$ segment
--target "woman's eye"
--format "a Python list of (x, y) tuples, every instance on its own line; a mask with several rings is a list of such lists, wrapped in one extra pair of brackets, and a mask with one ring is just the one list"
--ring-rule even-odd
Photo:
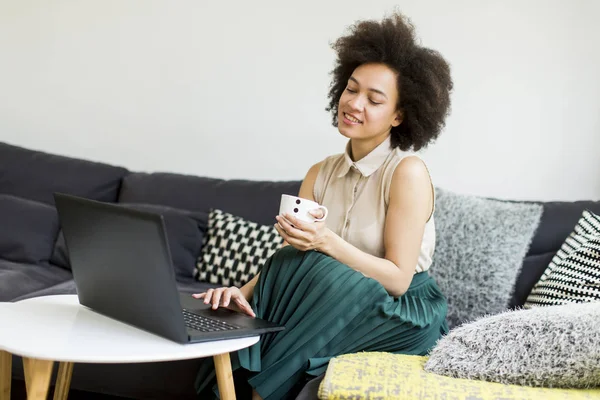
[(381, 104), (381, 103), (373, 101), (374, 100), (369, 99), (370, 103), (374, 104), (372, 105), (377, 105)]
[(346, 88), (346, 90), (350, 93), (356, 93), (356, 91), (349, 88)]

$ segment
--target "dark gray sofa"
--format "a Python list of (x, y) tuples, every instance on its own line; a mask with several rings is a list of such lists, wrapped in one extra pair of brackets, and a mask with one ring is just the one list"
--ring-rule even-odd
[[(197, 224), (199, 239), (205, 233), (208, 211), (212, 206), (262, 224), (273, 224), (281, 193), (298, 193), (300, 181), (272, 181), (224, 180), (207, 177), (165, 173), (141, 173), (110, 165), (36, 151), (0, 142), (0, 301), (17, 301), (31, 297), (57, 294), (76, 293), (68, 263), (52, 195), (56, 192), (68, 193), (97, 200), (132, 205), (163, 207), (193, 213)], [(200, 360), (190, 360), (177, 362), (117, 365), (77, 364), (74, 369), (71, 387), (75, 389), (142, 399), (159, 398), (178, 399), (195, 398), (194, 379)], [(584, 207), (600, 214), (600, 202), (582, 201), (578, 202), (545, 202), (541, 221), (517, 280), (511, 303), (512, 307), (522, 305), (529, 292), (576, 223)], [(194, 281), (193, 268), (189, 261), (179, 263), (177, 277), (179, 290), (190, 293), (205, 290), (211, 284)], [(14, 357), (13, 378), (22, 381), (23, 375), (19, 357)], [(315, 398), (317, 384), (313, 381), (302, 394), (302, 398)], [(193, 244), (182, 244), (189, 251)]]

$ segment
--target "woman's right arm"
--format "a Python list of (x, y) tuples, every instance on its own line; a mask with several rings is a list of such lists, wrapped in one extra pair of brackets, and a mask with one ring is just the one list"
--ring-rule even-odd
[[(211, 289), (204, 293), (191, 295), (198, 299), (204, 299), (205, 304), (211, 303), (214, 310), (220, 306), (247, 313), (248, 315), (255, 316), (253, 311), (249, 303), (253, 296), (255, 287), (258, 281), (260, 272), (248, 282), (240, 288), (235, 287)], [(320, 162), (311, 167), (307, 173), (301, 185), (298, 196), (310, 200), (315, 201), (313, 193), (315, 182), (322, 163)], [(281, 247), (289, 245), (285, 240)]]
[[(313, 191), (314, 193), (314, 185), (318, 174), (321, 167), (322, 162), (319, 162), (310, 168), (301, 184), (301, 186), (299, 190), (298, 197), (304, 198), (310, 200), (315, 201)], [(252, 297), (254, 292), (254, 288), (258, 280), (260, 272), (251, 280), (247, 283), (240, 289), (248, 302), (250, 301)], [(290, 245), (284, 240), (282, 246), (283, 247)]]
[(249, 302), (251, 301), (254, 291), (255, 286), (259, 278), (260, 272), (254, 276), (254, 278), (241, 287), (240, 290), (242, 293), (245, 299)]

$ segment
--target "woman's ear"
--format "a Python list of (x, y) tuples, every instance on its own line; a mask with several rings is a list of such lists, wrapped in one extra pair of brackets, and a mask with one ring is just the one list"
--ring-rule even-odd
[(403, 111), (402, 110), (398, 110), (394, 119), (392, 122), (392, 127), (396, 127), (400, 125), (403, 121), (404, 117)]

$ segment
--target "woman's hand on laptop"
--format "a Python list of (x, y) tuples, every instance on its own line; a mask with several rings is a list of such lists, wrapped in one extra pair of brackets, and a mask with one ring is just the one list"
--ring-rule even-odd
[(227, 308), (239, 312), (243, 312), (255, 318), (255, 314), (250, 305), (238, 287), (223, 287), (223, 288), (209, 289), (206, 293), (194, 294), (191, 296), (197, 299), (204, 299), (204, 304), (211, 304), (212, 309), (216, 309), (219, 307)]

